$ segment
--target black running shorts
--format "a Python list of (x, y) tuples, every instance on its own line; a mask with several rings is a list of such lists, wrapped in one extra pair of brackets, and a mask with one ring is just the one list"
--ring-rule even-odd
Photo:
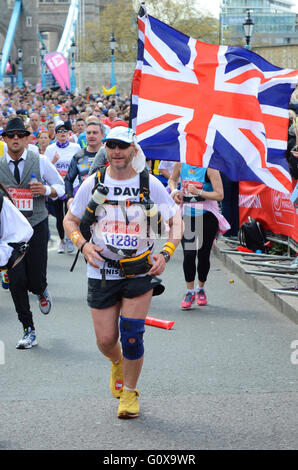
[(88, 278), (88, 286), (87, 303), (90, 308), (101, 309), (110, 307), (114, 305), (123, 298), (132, 298), (137, 297), (153, 289), (153, 296), (160, 295), (164, 290), (164, 286), (161, 284), (162, 280), (154, 276), (147, 275), (143, 277), (126, 278), (118, 280), (106, 280), (106, 286), (102, 287), (100, 279)]

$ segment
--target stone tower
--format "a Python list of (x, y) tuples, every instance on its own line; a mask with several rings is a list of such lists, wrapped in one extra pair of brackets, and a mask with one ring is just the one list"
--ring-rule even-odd
[[(17, 51), (20, 47), (23, 51), (23, 77), (34, 86), (40, 79), (41, 72), (40, 57), (40, 44), (38, 31), (41, 32), (45, 43), (49, 51), (52, 52), (56, 50), (63, 32), (71, 0), (23, 0), (21, 13), (14, 39), (11, 48), (10, 55), (11, 63), (16, 65), (17, 70)], [(106, 4), (111, 3), (116, 0), (80, 0), (80, 9), (77, 28), (83, 28), (83, 24), (88, 21), (92, 21), (100, 15), (100, 11)], [(5, 7), (1, 10), (0, 21), (0, 50), (2, 50), (14, 6), (14, 0), (1, 0), (1, 7), (3, 2)]]

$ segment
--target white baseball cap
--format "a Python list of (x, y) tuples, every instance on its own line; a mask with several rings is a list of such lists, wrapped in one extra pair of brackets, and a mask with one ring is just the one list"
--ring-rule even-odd
[(137, 142), (137, 139), (135, 133), (132, 128), (127, 128), (122, 126), (118, 126), (111, 129), (103, 140), (103, 142), (110, 140), (116, 140), (128, 143), (133, 143), (138, 150), (136, 155), (132, 161), (132, 166), (137, 173), (141, 172), (145, 169), (146, 161), (145, 156), (140, 146)]
[(135, 133), (132, 128), (128, 128), (121, 126), (116, 126), (109, 131), (107, 135), (103, 140), (104, 143), (108, 140), (117, 140), (122, 141), (128, 143), (135, 143), (137, 142)]

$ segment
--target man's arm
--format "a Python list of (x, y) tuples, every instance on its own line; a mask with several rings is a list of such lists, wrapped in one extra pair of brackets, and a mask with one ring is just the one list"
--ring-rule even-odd
[(68, 170), (64, 179), (65, 189), (66, 196), (68, 200), (73, 197), (73, 183), (75, 179), (78, 174), (78, 170), (77, 161), (74, 155), (71, 160)]
[(52, 199), (56, 199), (58, 197), (62, 197), (65, 193), (64, 181), (53, 164), (51, 164), (45, 155), (40, 155), (40, 170), (42, 179), (48, 184), (37, 183), (33, 183), (29, 186), (33, 194), (38, 195), (43, 195), (51, 197)]
[(33, 230), (29, 222), (22, 214), (13, 204), (13, 203), (4, 196), (2, 209), (0, 212), (0, 224), (1, 228), (0, 251), (0, 267), (6, 265), (14, 249), (8, 243), (13, 243), (28, 242), (33, 234)]
[(82, 253), (89, 264), (94, 267), (98, 269), (98, 264), (94, 262), (94, 258), (95, 259), (102, 262), (102, 258), (97, 254), (102, 250), (94, 244), (89, 242), (85, 239), (81, 233), (79, 228), (80, 224), (80, 219), (72, 214), (71, 210), (69, 209), (63, 221), (63, 226), (66, 234)]

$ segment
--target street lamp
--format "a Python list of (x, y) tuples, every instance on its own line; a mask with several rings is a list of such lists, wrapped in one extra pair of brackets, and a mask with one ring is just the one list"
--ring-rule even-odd
[(247, 49), (251, 49), (250, 45), (250, 41), (253, 31), (254, 23), (250, 15), (251, 10), (247, 9), (246, 11), (247, 15), (244, 23), (243, 24), (244, 34), (246, 39), (246, 43), (245, 48)]
[(23, 52), (21, 48), (19, 48), (17, 52), (18, 54), (18, 73), (17, 84), (18, 88), (23, 88), (23, 83), (22, 66)]
[(45, 66), (44, 60), (46, 53), (46, 49), (44, 45), (43, 44), (40, 50), (41, 64), (41, 88), (44, 89), (46, 88), (46, 82), (45, 77), (44, 64)]
[(115, 84), (116, 86), (116, 79), (114, 71), (114, 52), (117, 47), (117, 42), (114, 36), (114, 34), (112, 31), (110, 39), (111, 58), (111, 69), (110, 84), (110, 88), (112, 88)]
[(74, 39), (71, 45), (71, 70), (72, 70), (70, 86), (71, 88), (71, 92), (75, 92), (76, 90), (76, 84), (75, 67), (75, 63), (76, 45)]

